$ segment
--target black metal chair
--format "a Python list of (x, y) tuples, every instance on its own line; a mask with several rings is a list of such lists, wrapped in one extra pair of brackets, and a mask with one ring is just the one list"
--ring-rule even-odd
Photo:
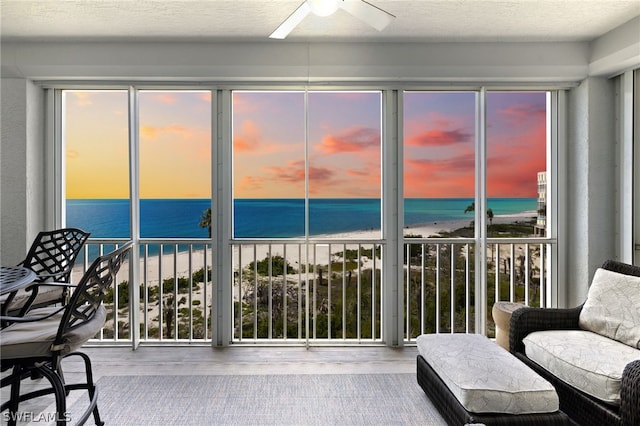
[[(96, 425), (102, 425), (97, 406), (98, 391), (94, 383), (90, 359), (86, 354), (77, 351), (83, 344), (96, 335), (105, 324), (107, 312), (102, 302), (106, 293), (113, 284), (121, 265), (125, 259), (132, 244), (130, 242), (108, 254), (98, 257), (91, 265), (75, 288), (66, 304), (62, 306), (50, 306), (30, 310), (27, 317), (2, 317), (9, 325), (0, 331), (0, 366), (3, 371), (12, 368), (12, 373), (2, 379), (1, 387), (11, 386), (10, 399), (1, 405), (0, 411), (8, 410), (9, 425), (15, 425), (20, 402), (50, 394), (55, 394), (57, 425), (66, 425), (68, 420), (83, 424), (93, 412)], [(66, 418), (66, 396), (70, 390), (88, 390), (90, 405), (79, 420)], [(62, 367), (62, 360), (71, 356), (79, 356), (84, 360), (86, 382), (69, 384), (65, 383)], [(40, 374), (48, 380), (52, 387), (31, 392), (20, 395), (20, 385), (22, 380), (31, 376), (33, 373)]]
[(30, 269), (36, 273), (37, 277), (34, 284), (9, 295), (2, 302), (2, 315), (8, 315), (24, 316), (29, 309), (41, 307), (64, 302), (68, 296), (68, 287), (63, 283), (70, 283), (72, 270), (77, 257), (90, 234), (79, 229), (73, 228), (65, 228), (56, 230), (40, 232), (34, 240), (25, 258), (19, 265)]

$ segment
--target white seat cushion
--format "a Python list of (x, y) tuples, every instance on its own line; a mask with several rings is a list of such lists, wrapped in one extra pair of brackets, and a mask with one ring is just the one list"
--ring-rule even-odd
[(579, 324), (581, 328), (605, 336), (636, 348), (640, 349), (640, 277), (622, 274), (600, 268), (596, 271), (589, 290), (587, 299), (580, 313)]
[(560, 379), (589, 395), (612, 404), (620, 404), (620, 394), (622, 374), (625, 366), (632, 361), (640, 358), (640, 350), (592, 332), (581, 330), (556, 330), (531, 333), (523, 340), (527, 357), (539, 364)]
[[(0, 331), (0, 349), (3, 359), (12, 359), (51, 356), (51, 347), (56, 337), (64, 310), (46, 319), (33, 322), (15, 323), (5, 328)], [(95, 315), (88, 321), (66, 333), (64, 339), (64, 347), (60, 352), (65, 355), (77, 349), (89, 339), (95, 336), (98, 331), (103, 327), (106, 319), (106, 309), (101, 304), (96, 311)], [(31, 310), (28, 315), (34, 317), (43, 317), (61, 308), (59, 307), (48, 307)]]
[(435, 371), (466, 410), (475, 413), (496, 413), (519, 414), (546, 413), (558, 411), (559, 403), (557, 394), (552, 385), (537, 374), (522, 362), (486, 337), (474, 334), (432, 334), (418, 336), (417, 343), (419, 353)]
[[(57, 301), (61, 299), (64, 291), (64, 287), (58, 286), (54, 286), (40, 285), (38, 289), (38, 294), (33, 303), (36, 305), (42, 303)], [(8, 312), (17, 311), (23, 307), (31, 295), (31, 291), (26, 291), (23, 289), (19, 289), (12, 301)], [(0, 297), (0, 303), (4, 303), (10, 294), (6, 294)]]

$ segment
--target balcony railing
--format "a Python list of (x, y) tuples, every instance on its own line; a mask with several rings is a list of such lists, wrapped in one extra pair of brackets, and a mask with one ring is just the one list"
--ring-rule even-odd
[(405, 288), (405, 341), (411, 341), (422, 333), (476, 333), (476, 295), (477, 289), (487, 296), (481, 302), (487, 315), (484, 321), (486, 328), (478, 331), (490, 337), (495, 337), (495, 329), (490, 309), (496, 301), (520, 302), (529, 306), (548, 306), (547, 291), (550, 283), (548, 266), (552, 243), (548, 239), (522, 239), (488, 239), (486, 252), (487, 266), (485, 279), (476, 284), (476, 246), (473, 239), (426, 239), (406, 240), (404, 256)]
[(360, 242), (331, 240), (311, 243), (301, 242), (264, 241), (235, 244), (233, 248), (234, 270), (234, 341), (241, 342), (279, 341), (308, 342), (312, 341), (357, 342), (381, 342), (381, 268), (382, 244), (378, 242)]
[[(495, 301), (514, 301), (533, 306), (546, 306), (548, 302), (551, 241), (547, 239), (489, 239), (486, 243), (486, 277), (476, 279), (477, 245), (473, 238), (407, 238), (403, 250), (402, 283), (385, 282), (383, 272), (385, 245), (384, 241), (294, 240), (275, 240), (237, 241), (231, 244), (231, 271), (232, 317), (227, 321), (233, 343), (344, 344), (384, 344), (384, 288), (402, 284), (404, 308), (401, 318), (404, 324), (403, 341), (410, 344), (418, 335), (426, 333), (475, 332), (479, 324), (486, 328), (482, 332), (490, 337), (494, 335), (491, 307)], [(210, 242), (202, 240), (170, 239), (156, 240), (140, 240), (138, 279), (135, 288), (129, 282), (130, 261), (125, 263), (118, 274), (117, 283), (105, 299), (108, 314), (107, 325), (96, 338), (95, 342), (126, 343), (136, 339), (144, 343), (211, 343), (214, 324), (211, 313), (214, 301), (212, 279), (213, 256)], [(125, 241), (95, 240), (89, 241), (74, 273), (75, 281), (97, 254), (112, 250)], [(486, 318), (476, 318), (476, 311), (486, 313)], [(476, 304), (476, 294), (485, 297)], [(137, 330), (137, 336), (132, 336), (132, 328)]]
[[(211, 245), (201, 240), (176, 239), (159, 241), (151, 240), (141, 241), (139, 245), (139, 277), (136, 290), (130, 284), (129, 268), (132, 266), (131, 257), (123, 264), (117, 276), (116, 283), (107, 295), (104, 302), (108, 311), (107, 322), (100, 335), (94, 340), (105, 342), (129, 342), (133, 339), (131, 327), (138, 327), (140, 342), (211, 342), (212, 281), (211, 276), (212, 254)], [(124, 241), (92, 239), (88, 242), (80, 259), (83, 268), (75, 268), (73, 279), (79, 279), (83, 271), (95, 257), (121, 245)], [(131, 304), (134, 299), (131, 291), (138, 291), (139, 301), (137, 308), (138, 318), (137, 325), (131, 325)]]

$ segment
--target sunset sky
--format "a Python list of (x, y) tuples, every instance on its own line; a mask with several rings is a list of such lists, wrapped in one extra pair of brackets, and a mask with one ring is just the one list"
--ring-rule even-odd
[[(309, 193), (311, 197), (333, 198), (346, 197), (380, 198), (380, 171), (381, 97), (379, 92), (349, 93), (309, 92), (308, 97), (309, 146), (308, 151)], [(234, 195), (238, 198), (301, 198), (305, 196), (305, 100), (303, 92), (276, 93), (254, 92), (235, 92), (234, 97), (233, 125), (234, 133)]]
[[(475, 177), (475, 93), (465, 92), (407, 92), (404, 96), (404, 148), (405, 178), (404, 185), (405, 197), (428, 198), (473, 197)], [(487, 98), (487, 197), (537, 197), (537, 172), (546, 170), (546, 96), (545, 92), (513, 93), (488, 92)]]
[[(309, 197), (380, 197), (381, 173), (381, 96), (379, 92), (307, 92), (308, 113), (305, 113), (305, 92), (239, 92), (233, 93), (233, 196), (239, 198), (300, 198), (305, 196), (305, 155), (308, 159)], [(211, 194), (211, 94), (207, 91), (141, 91), (139, 99), (140, 135), (140, 194), (142, 198), (209, 198)], [(404, 96), (404, 137), (405, 197), (474, 197), (475, 92), (407, 92)], [(129, 194), (127, 91), (65, 91), (64, 104), (67, 183), (67, 198), (127, 198)], [(487, 188), (489, 197), (537, 197), (537, 172), (546, 168), (546, 96), (544, 92), (520, 93), (489, 92), (487, 103)], [(308, 122), (308, 148), (305, 153), (305, 118)]]

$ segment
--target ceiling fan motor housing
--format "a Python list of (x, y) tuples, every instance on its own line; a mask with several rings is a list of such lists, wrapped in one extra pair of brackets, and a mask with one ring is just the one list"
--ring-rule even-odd
[(307, 0), (311, 12), (318, 16), (323, 17), (328, 16), (334, 13), (338, 9), (338, 5), (340, 0)]

